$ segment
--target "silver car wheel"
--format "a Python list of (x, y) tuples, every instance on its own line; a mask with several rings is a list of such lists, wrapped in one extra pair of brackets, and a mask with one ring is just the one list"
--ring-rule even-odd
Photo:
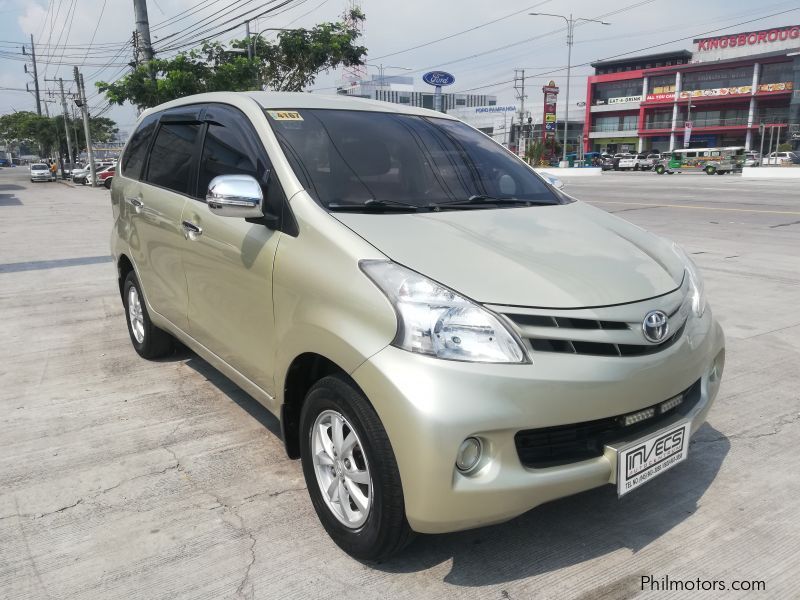
[(134, 337), (139, 344), (143, 343), (145, 335), (144, 328), (144, 321), (142, 308), (138, 292), (135, 286), (131, 286), (128, 291), (128, 314), (131, 327)]
[(372, 502), (372, 483), (367, 458), (358, 435), (344, 416), (336, 411), (326, 410), (318, 415), (311, 432), (311, 447), (316, 478), (323, 500), (334, 515), (342, 524), (351, 529), (359, 528), (365, 523), (369, 515)]

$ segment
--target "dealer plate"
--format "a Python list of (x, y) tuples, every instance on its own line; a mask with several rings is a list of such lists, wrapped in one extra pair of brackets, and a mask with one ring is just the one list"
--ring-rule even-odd
[(618, 497), (633, 490), (681, 462), (687, 458), (691, 423), (685, 422), (669, 429), (661, 431), (649, 437), (638, 440), (618, 451), (617, 482)]

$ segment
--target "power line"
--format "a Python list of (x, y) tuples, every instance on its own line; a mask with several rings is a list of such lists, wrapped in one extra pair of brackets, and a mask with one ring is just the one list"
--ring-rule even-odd
[[(799, 10), (800, 8), (793, 8), (733, 24), (703, 32), (693, 34), (665, 42), (636, 49), (599, 59), (582, 63), (574, 66), (576, 67), (587, 66), (594, 62), (604, 61), (634, 54), (659, 47), (708, 35), (732, 28)], [(514, 80), (506, 80), (506, 81), (469, 88), (460, 91), (470, 91), (511, 83)], [(553, 74), (565, 70), (566, 66), (554, 70), (538, 73), (534, 76), (540, 76)]]
[[(234, 25), (206, 36), (205, 36), (213, 27), (207, 28), (206, 30), (198, 32), (195, 38), (183, 40), (173, 40), (174, 46), (162, 47), (158, 50), (162, 52), (179, 49), (199, 44), (217, 37), (223, 34), (241, 27), (247, 21), (272, 13), (297, 0), (284, 0), (271, 8), (254, 15), (249, 15), (241, 14), (228, 20), (218, 24), (218, 26), (222, 26), (232, 22), (237, 21)], [(272, 0), (266, 4), (271, 4), (279, 0)], [(246, 16), (247, 18), (239, 20)]]
[(98, 18), (97, 23), (92, 34), (91, 39), (82, 63), (81, 62), (81, 66), (85, 65), (87, 59), (96, 35), (102, 20), (107, 1), (108, 0), (103, 0), (103, 2), (100, 13)]
[[(164, 43), (165, 40), (172, 39), (171, 44), (172, 44), (197, 33), (201, 29), (207, 26), (214, 17), (223, 13), (229, 13), (236, 8), (241, 8), (248, 4), (252, 4), (255, 0), (235, 0), (232, 4), (221, 9), (204, 17), (197, 22), (192, 24), (177, 32), (172, 33), (161, 38), (157, 43)], [(229, 23), (231, 20), (218, 24), (223, 25)], [(267, 4), (271, 4), (278, 0), (271, 0)], [(233, 18), (234, 19), (241, 18), (243, 14)]]
[(493, 20), (481, 24), (440, 38), (426, 42), (410, 47), (375, 57), (371, 57), (371, 61), (379, 60), (401, 54), (448, 40), (456, 37), (488, 26), (528, 11), (546, 4), (552, 0), (543, 0), (543, 1)]

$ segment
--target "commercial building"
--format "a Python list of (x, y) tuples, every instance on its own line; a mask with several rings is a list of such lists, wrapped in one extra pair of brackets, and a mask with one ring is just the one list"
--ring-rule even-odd
[(681, 51), (591, 63), (596, 73), (587, 79), (586, 127), (583, 137), (584, 151), (665, 151), (683, 147), (712, 147), (741, 146), (759, 151), (763, 131), (766, 153), (771, 133), (777, 139), (800, 146), (800, 24), (732, 34), (694, 40), (693, 52)]
[[(434, 90), (431, 86), (428, 91), (416, 91), (414, 84), (414, 78), (410, 76), (386, 76), (372, 75), (370, 79), (345, 83), (337, 87), (337, 94), (353, 96), (430, 109), (434, 109)], [(452, 109), (482, 106), (494, 106), (497, 102), (496, 96), (491, 95), (442, 92), (442, 111), (448, 112)]]

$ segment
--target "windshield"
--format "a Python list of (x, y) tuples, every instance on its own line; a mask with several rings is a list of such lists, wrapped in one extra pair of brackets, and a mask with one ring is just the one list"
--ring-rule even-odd
[(478, 196), (493, 199), (516, 199), (542, 204), (561, 204), (560, 197), (530, 169), (485, 135), (458, 121), (401, 114), (346, 110), (309, 109), (297, 111), (266, 111), (273, 129), (297, 177), (308, 192), (323, 206), (363, 205), (367, 200), (423, 207), (469, 200)]
[(34, 164), (30, 166), (32, 170), (49, 170), (48, 166), (44, 164)]

